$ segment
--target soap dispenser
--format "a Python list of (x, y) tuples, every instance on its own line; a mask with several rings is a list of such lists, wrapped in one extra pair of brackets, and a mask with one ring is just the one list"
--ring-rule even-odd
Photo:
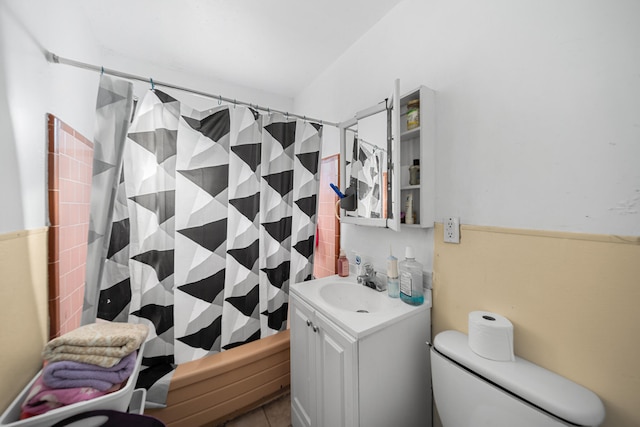
[(341, 277), (345, 277), (349, 276), (349, 263), (344, 250), (340, 248), (339, 256), (337, 260), (337, 265), (338, 275)]
[(424, 301), (423, 274), (422, 264), (416, 261), (415, 258), (412, 247), (406, 246), (405, 259), (399, 263), (400, 289), (400, 297), (402, 301), (411, 305), (421, 305)]

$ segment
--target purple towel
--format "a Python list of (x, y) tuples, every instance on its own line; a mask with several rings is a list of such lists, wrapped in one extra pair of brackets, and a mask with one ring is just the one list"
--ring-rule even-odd
[(40, 375), (31, 388), (25, 400), (22, 405), (22, 411), (26, 416), (30, 416), (42, 414), (57, 408), (75, 403), (89, 400), (107, 394), (107, 391), (100, 391), (96, 389), (87, 387), (56, 389), (49, 388), (44, 384), (42, 375)]
[(46, 386), (56, 389), (67, 388), (90, 387), (101, 391), (105, 391), (111, 388), (116, 384), (122, 383), (130, 376), (134, 369), (136, 362), (136, 352), (133, 352), (121, 359), (119, 363), (110, 368), (105, 368), (101, 366), (71, 361), (62, 361), (49, 363), (44, 367), (43, 374), (43, 381)]

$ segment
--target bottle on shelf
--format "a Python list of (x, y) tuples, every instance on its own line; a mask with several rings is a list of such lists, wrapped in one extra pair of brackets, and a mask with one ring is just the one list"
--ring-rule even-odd
[(409, 224), (414, 224), (414, 220), (415, 214), (413, 210), (413, 195), (411, 192), (407, 195), (405, 203), (405, 223), (411, 225)]
[(409, 184), (412, 185), (419, 185), (420, 183), (420, 159), (414, 159), (413, 161), (413, 165), (409, 167)]
[(411, 130), (417, 128), (420, 124), (419, 109), (420, 103), (419, 99), (415, 99), (407, 102), (407, 130)]

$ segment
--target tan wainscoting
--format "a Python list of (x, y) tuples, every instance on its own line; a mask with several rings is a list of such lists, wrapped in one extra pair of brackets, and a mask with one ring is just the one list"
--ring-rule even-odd
[(443, 243), (443, 224), (436, 224), (434, 252), (433, 309), (433, 335), (451, 329), (468, 333), (468, 313), (475, 310), (487, 310), (506, 316), (514, 325), (514, 341), (516, 354), (591, 389), (604, 401), (607, 415), (603, 427), (640, 426), (640, 308), (640, 237), (628, 237), (473, 226), (461, 226), (461, 244)]
[(290, 334), (288, 330), (245, 345), (178, 366), (171, 381), (166, 408), (145, 410), (145, 414), (159, 418), (169, 427), (217, 426), (243, 413), (247, 412), (284, 393), (288, 392), (290, 384)]
[(49, 338), (47, 292), (47, 227), (16, 232), (0, 235), (0, 343), (2, 343), (2, 354), (0, 366), (0, 413), (3, 412), (42, 366), (41, 352)]

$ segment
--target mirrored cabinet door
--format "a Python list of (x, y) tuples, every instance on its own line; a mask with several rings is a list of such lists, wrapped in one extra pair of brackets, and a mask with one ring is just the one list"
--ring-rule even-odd
[(340, 123), (341, 179), (340, 189), (344, 197), (340, 200), (340, 218), (343, 223), (398, 229), (399, 225), (399, 198), (397, 172), (393, 166), (398, 158), (397, 143), (400, 139), (399, 132), (399, 82), (396, 82), (393, 95), (377, 104), (356, 113), (353, 118)]
[(393, 94), (383, 102), (357, 113), (354, 118), (340, 123), (341, 151), (341, 190), (345, 198), (340, 200), (341, 223), (390, 228), (397, 231), (402, 227), (434, 227), (435, 207), (435, 142), (436, 138), (435, 91), (422, 86), (401, 96), (399, 79), (394, 82)]

